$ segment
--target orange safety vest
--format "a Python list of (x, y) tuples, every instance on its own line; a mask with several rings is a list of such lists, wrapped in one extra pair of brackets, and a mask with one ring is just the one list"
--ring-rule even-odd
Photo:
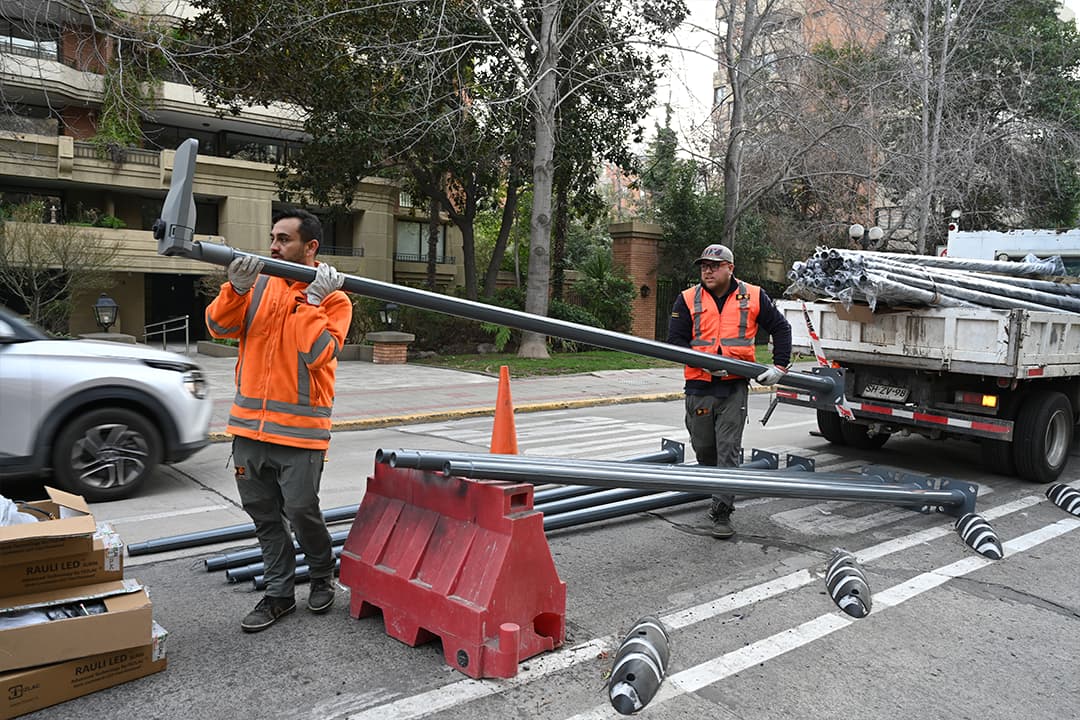
[(239, 354), (235, 372), (236, 392), (226, 430), (233, 435), (276, 444), (307, 449), (325, 450), (329, 444), (337, 358), (349, 329), (352, 313), (352, 304), (344, 292), (336, 291), (327, 296), (319, 306), (307, 304), (305, 293), (306, 284), (260, 274), (254, 287), (244, 295), (237, 294), (228, 281), (206, 311), (207, 325), (213, 337), (239, 339)]
[[(714, 297), (700, 284), (683, 291), (682, 296), (690, 311), (692, 326), (691, 349), (751, 362), (755, 361), (755, 342), (758, 326), (757, 321), (760, 305), (760, 289), (754, 285), (733, 279), (737, 284), (735, 291), (727, 296), (722, 311), (718, 309)], [(714, 376), (705, 370), (687, 365), (684, 369), (684, 377), (688, 380), (712, 380)], [(742, 376), (728, 375), (722, 377), (726, 380), (742, 380)]]

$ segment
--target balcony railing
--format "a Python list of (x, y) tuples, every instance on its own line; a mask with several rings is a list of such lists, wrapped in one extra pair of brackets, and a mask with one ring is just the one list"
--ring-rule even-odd
[(54, 61), (58, 60), (58, 53), (55, 46), (49, 47), (36, 46), (36, 47), (15, 45), (11, 43), (0, 43), (0, 53), (8, 53), (25, 57), (42, 60), (50, 60)]
[[(135, 148), (122, 148), (119, 154), (120, 162), (155, 167), (160, 166), (160, 151)], [(100, 159), (98, 148), (94, 143), (77, 140), (74, 144), (74, 157), (82, 159)]]
[[(394, 254), (395, 261), (414, 262), (420, 262), (427, 263), (427, 254), (399, 253)], [(436, 256), (436, 264), (454, 264), (457, 259), (453, 256)]]
[(364, 247), (337, 246), (329, 245), (320, 245), (319, 249), (320, 255), (364, 257)]

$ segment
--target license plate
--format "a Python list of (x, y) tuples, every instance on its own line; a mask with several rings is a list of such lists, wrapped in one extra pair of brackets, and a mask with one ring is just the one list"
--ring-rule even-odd
[(906, 388), (873, 383), (869, 383), (865, 387), (862, 394), (866, 397), (881, 400), (896, 402), (906, 402), (910, 391)]

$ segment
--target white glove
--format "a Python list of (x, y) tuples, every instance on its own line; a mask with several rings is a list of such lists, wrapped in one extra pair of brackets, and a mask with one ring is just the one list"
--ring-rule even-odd
[(228, 267), (227, 274), (235, 292), (241, 295), (245, 294), (251, 289), (260, 273), (264, 267), (264, 263), (256, 256), (246, 255), (234, 259)]
[(317, 266), (315, 276), (306, 289), (308, 303), (316, 306), (320, 305), (323, 299), (332, 292), (341, 288), (345, 278), (333, 267), (325, 263), (321, 263)]
[(787, 371), (786, 369), (779, 366), (774, 365), (763, 372), (763, 373), (756, 377), (756, 380), (763, 385), (769, 386), (777, 384)]

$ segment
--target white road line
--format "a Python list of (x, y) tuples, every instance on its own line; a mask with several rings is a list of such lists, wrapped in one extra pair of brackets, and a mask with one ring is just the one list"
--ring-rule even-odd
[(176, 517), (225, 509), (240, 509), (235, 506), (219, 504), (219, 505), (204, 506), (172, 511), (147, 514), (143, 515), (112, 518), (100, 517), (100, 514), (95, 516), (99, 520), (113, 524), (121, 524)]
[(479, 680), (468, 679), (457, 681), (448, 685), (392, 702), (372, 707), (359, 713), (348, 716), (347, 720), (383, 720), (390, 718), (401, 720), (420, 718), (478, 699), (521, 686), (545, 676), (596, 657), (599, 653), (610, 650), (618, 641), (614, 636), (592, 640), (559, 653), (546, 655), (529, 660), (529, 669), (519, 671), (515, 677), (503, 680)]
[(800, 570), (761, 584), (735, 592), (693, 607), (663, 616), (659, 619), (671, 630), (678, 630), (705, 620), (799, 588), (812, 582), (814, 578), (808, 570)]
[[(672, 698), (695, 692), (748, 668), (761, 664), (853, 624), (855, 620), (834, 611), (780, 632), (739, 649), (672, 675), (650, 703), (652, 708)], [(966, 558), (917, 576), (874, 595), (875, 612), (869, 616), (871, 620), (882, 611), (918, 596), (955, 578), (969, 574), (994, 562), (981, 556)], [(1065, 534), (1080, 527), (1080, 519), (1067, 518), (1004, 543), (1006, 558)], [(601, 705), (571, 717), (567, 720), (597, 720), (622, 717), (608, 705)]]
[[(552, 673), (566, 669), (595, 656), (596, 652), (613, 650), (618, 639), (612, 636), (597, 639), (568, 650), (562, 650), (529, 661), (530, 668), (509, 680), (460, 680), (423, 693), (369, 708), (357, 714), (349, 716), (348, 720), (378, 720), (391, 717), (397, 720), (415, 720), (466, 702), (496, 694)], [(684, 627), (742, 607), (751, 602), (755, 602), (779, 595), (807, 584), (814, 579), (807, 569), (799, 571), (660, 618), (663, 622)], [(855, 553), (859, 560), (865, 563), (955, 532), (951, 526), (931, 528), (877, 544)], [(1037, 496), (1029, 496), (982, 512), (982, 516), (988, 520), (1001, 517), (1040, 504), (1045, 498)], [(1080, 486), (1080, 481), (1074, 481), (1071, 486)], [(587, 647), (592, 652), (578, 652)]]
[[(638, 428), (627, 426), (623, 426), (610, 429), (598, 430), (590, 428), (588, 433), (582, 435), (586, 437), (599, 439), (573, 443), (565, 441), (557, 445), (544, 445), (528, 448), (529, 452), (540, 455), (556, 453), (563, 454), (571, 454), (587, 451), (593, 452), (604, 447), (616, 447), (625, 446), (629, 438), (637, 433), (649, 431), (655, 433), (654, 439), (658, 441), (663, 433), (674, 429), (662, 426), (643, 426)], [(550, 437), (539, 440), (534, 439), (523, 441), (519, 440), (519, 447), (534, 442), (550, 442)]]
[(766, 431), (773, 431), (784, 430), (792, 428), (810, 425), (816, 425), (816, 420), (810, 420), (784, 424), (782, 425), (767, 425), (758, 429)]

